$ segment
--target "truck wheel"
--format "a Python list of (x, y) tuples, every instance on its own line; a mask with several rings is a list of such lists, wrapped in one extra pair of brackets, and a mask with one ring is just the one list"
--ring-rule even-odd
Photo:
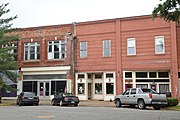
[(144, 104), (144, 99), (143, 101), (142, 99), (138, 101), (138, 108), (141, 109), (145, 109), (146, 107), (145, 102)]
[(116, 107), (121, 107), (122, 106), (121, 103), (120, 99), (116, 99), (115, 103)]
[(156, 105), (152, 107), (156, 110), (160, 110), (160, 106), (158, 105)]

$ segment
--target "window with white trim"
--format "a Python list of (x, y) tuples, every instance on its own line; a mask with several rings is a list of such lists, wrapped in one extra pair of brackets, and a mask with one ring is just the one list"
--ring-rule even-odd
[(164, 36), (155, 36), (155, 53), (158, 54), (164, 54), (165, 52), (164, 38)]
[(80, 42), (80, 58), (86, 58), (87, 56), (87, 42)]
[(65, 59), (66, 57), (66, 51), (65, 40), (58, 40), (54, 41), (49, 41), (48, 44), (48, 58), (49, 60), (60, 59)]
[(24, 59), (27, 60), (39, 60), (40, 58), (40, 43), (38, 42), (33, 42), (31, 43), (25, 43), (24, 46)]
[(103, 43), (103, 57), (110, 57), (111, 55), (111, 40), (104, 40)]
[(134, 38), (128, 38), (127, 41), (127, 55), (136, 55), (136, 39)]

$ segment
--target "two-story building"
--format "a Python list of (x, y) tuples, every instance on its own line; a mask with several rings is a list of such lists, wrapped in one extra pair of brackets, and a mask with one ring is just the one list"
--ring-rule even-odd
[(95, 21), (89, 22), (77, 23), (77, 36), (78, 40), (76, 52), (77, 51), (76, 77), (75, 82), (76, 89), (76, 93), (81, 99), (85, 100), (90, 99), (113, 100), (115, 95), (123, 92), (125, 89), (133, 87), (147, 88), (151, 88), (158, 92), (162, 93), (171, 92), (173, 97), (179, 97), (179, 92), (178, 81), (179, 61), (178, 57), (180, 51), (178, 46), (180, 41), (180, 27), (172, 22), (166, 22), (159, 18), (153, 20), (151, 16), (140, 16), (134, 17), (115, 19)]
[(20, 40), (18, 43), (18, 55), (19, 73), (22, 75), (18, 82), (17, 86), (19, 90), (18, 93), (22, 91), (32, 91), (37, 93), (42, 98), (48, 98), (57, 92), (72, 92), (78, 96), (82, 100), (94, 99), (95, 100), (113, 100), (115, 95), (121, 93), (126, 89), (132, 87), (151, 88), (158, 92), (165, 93), (170, 91), (173, 97), (179, 97), (179, 89), (178, 74), (180, 70), (180, 26), (173, 22), (167, 22), (159, 18), (153, 20), (151, 16), (147, 15), (148, 16), (142, 16), (123, 18), (104, 20), (77, 23), (61, 25), (47, 26), (28, 28), (23, 28), (15, 31), (11, 34), (16, 34), (20, 36)]

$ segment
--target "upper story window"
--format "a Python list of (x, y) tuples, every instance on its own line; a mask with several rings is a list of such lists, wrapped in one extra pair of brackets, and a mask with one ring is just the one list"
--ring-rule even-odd
[(164, 40), (164, 36), (155, 36), (155, 53), (158, 54), (164, 54), (165, 52)]
[(65, 40), (58, 40), (60, 41), (57, 40), (55, 41), (49, 41), (48, 44), (48, 58), (49, 60), (60, 59), (65, 59), (66, 57), (66, 51)]
[(25, 53), (23, 54), (25, 54), (24, 57), (25, 55), (24, 59), (27, 60), (39, 60), (40, 58), (40, 43), (38, 42), (34, 42), (30, 43), (25, 43), (24, 46)]
[(134, 38), (128, 38), (127, 41), (127, 55), (136, 55), (136, 39)]
[(111, 40), (104, 40), (103, 43), (103, 57), (110, 57), (111, 55)]
[(86, 58), (87, 56), (87, 42), (80, 42), (80, 58)]
[(2, 48), (8, 49), (8, 53), (13, 54), (16, 61), (17, 61), (18, 49), (18, 44), (17, 46), (18, 42), (14, 42), (10, 43), (10, 42), (7, 44), (1, 45), (1, 49)]

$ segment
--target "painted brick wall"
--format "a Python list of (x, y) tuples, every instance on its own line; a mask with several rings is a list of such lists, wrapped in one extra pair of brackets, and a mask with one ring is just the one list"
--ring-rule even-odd
[[(122, 68), (125, 70), (151, 70), (170, 69), (171, 67), (171, 58), (172, 60), (171, 53), (171, 45), (170, 28), (170, 24), (160, 19), (152, 20), (152, 18), (150, 17), (146, 17), (144, 18), (137, 18), (133, 19), (123, 20), (121, 24), (122, 28), (121, 29), (122, 33), (121, 37), (122, 43)], [(164, 36), (165, 38), (165, 54), (161, 54), (159, 55), (155, 54), (155, 36)], [(127, 55), (127, 38), (136, 38), (136, 55)]]
[[(77, 25), (77, 40), (78, 38), (77, 46), (77, 50), (76, 55), (77, 61), (76, 70), (80, 71), (78, 72), (84, 71), (82, 72), (89, 71), (115, 71), (116, 69), (116, 48), (115, 29), (115, 22), (103, 21), (99, 21), (101, 22), (91, 22), (87, 24), (81, 23)], [(111, 56), (109, 57), (103, 57), (103, 40), (111, 40)], [(80, 42), (87, 42), (87, 58), (80, 58)]]

